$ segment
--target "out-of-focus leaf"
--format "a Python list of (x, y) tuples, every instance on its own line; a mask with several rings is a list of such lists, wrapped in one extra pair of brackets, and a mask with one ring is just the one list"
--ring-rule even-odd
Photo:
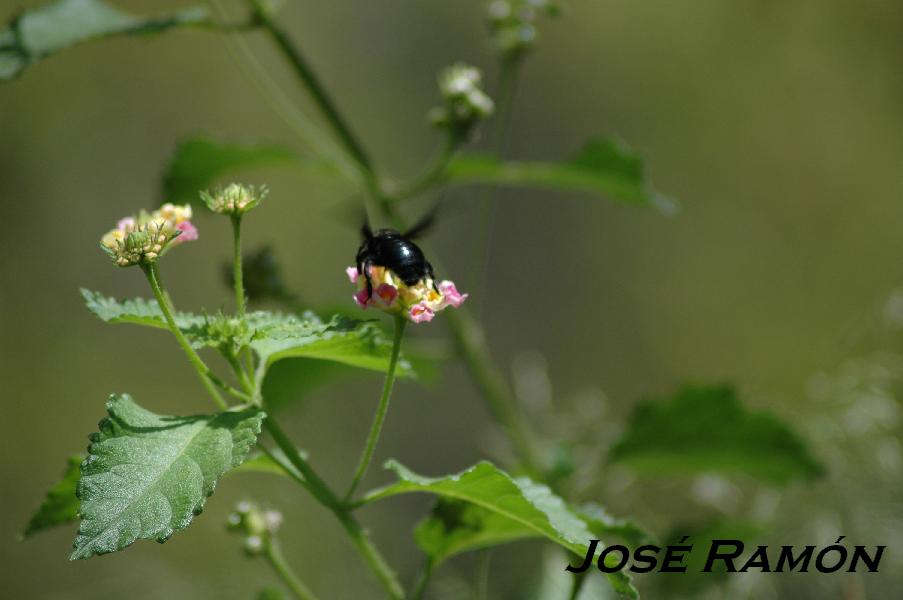
[(81, 522), (70, 559), (74, 560), (122, 550), (138, 539), (154, 539), (163, 543), (176, 531), (186, 528), (203, 509), (206, 498), (212, 494), (219, 478), (229, 470), (239, 466), (255, 443), (265, 414), (256, 409), (186, 417), (161, 416), (141, 408), (127, 395), (113, 395), (107, 404), (108, 417), (99, 424), (99, 433), (92, 434), (87, 458), (82, 465), (77, 493), (81, 501), (80, 514)]
[(237, 170), (263, 166), (302, 162), (301, 156), (290, 150), (276, 145), (244, 145), (226, 142), (219, 142), (208, 138), (200, 137), (180, 142), (166, 170), (163, 181), (163, 194), (166, 201), (177, 203), (195, 203), (200, 205), (199, 192), (210, 187), (220, 178)]
[(62, 477), (48, 492), (45, 499), (31, 518), (23, 534), (24, 539), (43, 530), (70, 522), (77, 518), (79, 503), (76, 493), (76, 488), (80, 473), (80, 466), (84, 456), (77, 455), (69, 457), (66, 469)]
[(653, 536), (631, 521), (614, 517), (601, 506), (595, 503), (586, 503), (576, 510), (577, 514), (583, 519), (596, 538), (609, 539), (613, 536), (619, 537), (633, 547), (655, 542)]
[(68, 47), (86, 41), (123, 34), (146, 34), (159, 32), (181, 26), (190, 26), (209, 23), (208, 10), (202, 6), (189, 7), (163, 16), (149, 17), (131, 14), (101, 0), (58, 0), (35, 9), (24, 12), (13, 18), (6, 30), (0, 30), (0, 80), (12, 79), (33, 63)]
[(256, 596), (256, 600), (284, 600), (285, 596), (283, 595), (282, 591), (277, 588), (273, 587), (268, 587), (261, 590)]
[[(397, 474), (399, 481), (365, 495), (364, 502), (368, 503), (405, 493), (419, 492), (433, 494), (450, 503), (444, 506), (451, 507), (418, 532), (418, 541), (425, 550), (441, 559), (466, 550), (525, 537), (544, 537), (583, 558), (586, 554), (592, 534), (583, 520), (546, 486), (536, 483), (525, 477), (513, 478), (490, 463), (484, 461), (460, 473), (444, 477), (432, 478), (417, 475), (395, 461), (389, 461), (386, 466)], [(620, 572), (606, 575), (617, 592), (633, 598), (638, 596), (627, 574)], [(472, 505), (475, 509), (461, 510), (464, 504)], [(480, 538), (480, 527), (489, 528), (482, 532), (484, 537)], [(456, 530), (462, 524), (463, 531)]]
[(484, 183), (540, 187), (582, 191), (600, 194), (621, 203), (637, 205), (652, 205), (666, 211), (673, 211), (676, 206), (673, 201), (655, 193), (645, 175), (642, 159), (619, 142), (602, 138), (593, 138), (570, 160), (562, 163), (504, 161), (488, 155), (462, 155), (453, 159), (447, 168), (443, 179), (451, 184)]
[(610, 460), (628, 465), (639, 471), (657, 474), (695, 474), (703, 472), (729, 472), (742, 473), (779, 485), (795, 479), (814, 479), (823, 474), (824, 468), (810, 453), (804, 441), (783, 421), (770, 413), (748, 411), (740, 402), (733, 388), (726, 386), (688, 386), (683, 388), (669, 401), (645, 402), (637, 408), (625, 433), (610, 451)]

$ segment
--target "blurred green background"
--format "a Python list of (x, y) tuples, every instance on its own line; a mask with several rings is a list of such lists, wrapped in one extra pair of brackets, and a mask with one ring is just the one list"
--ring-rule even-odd
[[(593, 134), (618, 136), (640, 151), (659, 190), (680, 200), (683, 210), (672, 218), (571, 193), (502, 189), (494, 215), (486, 285), (472, 274), (481, 194), (470, 188), (448, 192), (432, 245), (451, 278), (473, 295), (496, 359), (512, 373), (526, 409), (551, 436), (580, 435), (596, 445), (612, 440), (640, 397), (666, 393), (683, 381), (734, 382), (748, 406), (769, 409), (791, 420), (831, 471), (827, 480), (775, 489), (714, 477), (654, 481), (589, 460), (582, 499), (602, 500), (616, 515), (632, 515), (664, 539), (675, 526), (718, 518), (757, 523), (764, 543), (830, 545), (840, 533), (852, 544), (889, 544), (880, 574), (741, 575), (715, 587), (687, 589), (641, 578), (646, 597), (887, 598), (903, 587), (903, 467), (899, 440), (900, 298), (893, 293), (903, 274), (903, 4), (877, 0), (701, 0), (696, 2), (571, 0), (562, 19), (542, 22), (540, 45), (523, 72), (507, 155), (519, 158), (560, 160)], [(324, 598), (377, 598), (377, 589), (331, 518), (289, 483), (262, 475), (238, 475), (221, 483), (202, 516), (163, 546), (141, 541), (124, 553), (75, 563), (65, 561), (75, 528), (63, 528), (20, 543), (16, 537), (71, 453), (82, 451), (110, 392), (127, 392), (155, 412), (183, 414), (209, 410), (205, 396), (172, 339), (159, 332), (103, 325), (83, 309), (79, 286), (122, 297), (147, 295), (140, 272), (112, 268), (96, 241), (119, 217), (160, 203), (160, 175), (178, 140), (205, 131), (238, 141), (299, 144), (237, 67), (222, 35), (191, 31), (86, 44), (46, 60), (0, 88), (0, 228), (0, 366), (6, 410), (0, 537), (4, 598), (248, 598), (274, 578), (263, 565), (246, 560), (222, 524), (232, 505), (250, 490), (286, 514), (284, 546), (291, 560)], [(434, 77), (441, 67), (461, 59), (485, 68), (490, 94), (495, 88), (496, 60), (485, 30), (483, 0), (287, 2), (281, 17), (382, 167), (400, 176), (416, 174), (438, 141), (422, 115), (437, 102)], [(249, 175), (272, 188), (265, 207), (246, 222), (247, 245), (272, 244), (291, 287), (314, 305), (351, 301), (343, 269), (356, 251), (358, 218), (346, 209), (355, 199), (346, 186), (280, 167)], [(451, 364), (433, 387), (401, 383), (376, 458), (396, 456), (421, 473), (442, 475), (498, 453), (499, 439), (463, 368)], [(286, 414), (297, 438), (332, 481), (343, 482), (351, 471), (377, 399), (378, 376), (323, 391)], [(229, 307), (218, 266), (230, 253), (225, 223), (204, 214), (196, 220), (202, 240), (167, 257), (163, 272), (177, 307)], [(403, 498), (362, 513), (407, 582), (420, 564), (408, 530), (429, 506), (426, 498)], [(543, 543), (529, 542), (494, 550), (490, 597), (523, 598), (537, 588)], [(444, 567), (432, 591), (435, 598), (468, 598), (473, 561), (465, 557)], [(313, 112), (262, 34), (246, 35), (255, 54), (292, 97)], [(179, 6), (180, 2), (121, 1), (120, 6), (147, 14)], [(1, 18), (42, 3), (0, 0)], [(445, 337), (441, 319), (415, 336)], [(377, 467), (367, 477), (372, 486), (390, 479)]]

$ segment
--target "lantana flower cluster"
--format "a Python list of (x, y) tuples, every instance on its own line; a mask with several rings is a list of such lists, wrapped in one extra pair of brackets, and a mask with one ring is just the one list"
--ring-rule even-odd
[(107, 253), (115, 264), (121, 267), (133, 266), (142, 262), (153, 262), (172, 246), (183, 242), (196, 240), (198, 236), (197, 230), (191, 222), (192, 210), (190, 205), (176, 205), (167, 203), (151, 213), (142, 210), (139, 214), (120, 219), (115, 228), (106, 233), (100, 241), (101, 248)]
[(349, 280), (358, 287), (358, 292), (354, 294), (354, 300), (363, 309), (374, 308), (396, 315), (400, 315), (415, 323), (430, 322), (439, 311), (451, 306), (457, 309), (469, 295), (460, 293), (453, 282), (445, 280), (435, 285), (431, 278), (425, 277), (415, 284), (410, 286), (389, 269), (382, 266), (371, 265), (368, 270), (372, 288), (372, 295), (368, 294), (366, 278), (353, 266), (346, 269)]

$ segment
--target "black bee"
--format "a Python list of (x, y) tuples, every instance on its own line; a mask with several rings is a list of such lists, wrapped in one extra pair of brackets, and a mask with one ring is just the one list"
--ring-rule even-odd
[(433, 288), (437, 290), (432, 265), (427, 261), (422, 250), (410, 239), (422, 233), (431, 226), (432, 220), (432, 214), (404, 234), (392, 229), (380, 229), (374, 233), (366, 223), (361, 230), (363, 241), (356, 255), (357, 273), (365, 277), (367, 286), (368, 298), (372, 297), (373, 287), (368, 268), (373, 265), (389, 269), (410, 287), (427, 277), (433, 280)]

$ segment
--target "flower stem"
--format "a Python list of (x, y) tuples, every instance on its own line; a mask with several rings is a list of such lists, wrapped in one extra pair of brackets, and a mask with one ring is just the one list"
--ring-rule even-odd
[(243, 319), (245, 314), (245, 296), (243, 284), (242, 252), (241, 249), (241, 225), (242, 217), (239, 213), (231, 216), (231, 221), (233, 229), (234, 246), (233, 267), (233, 280), (235, 293), (236, 309), (237, 315), (239, 319)]
[(286, 585), (299, 600), (316, 600), (316, 597), (307, 587), (294, 572), (285, 560), (275, 539), (270, 539), (265, 546), (264, 556), (269, 563)]
[[(336, 516), (367, 565), (376, 576), (390, 597), (395, 600), (404, 599), (404, 592), (394, 572), (388, 565), (365, 531), (356, 520), (349, 507), (340, 501), (299, 452), (272, 416), (268, 416), (264, 422), (264, 426), (291, 464), (303, 477), (306, 484), (305, 488), (324, 506)], [(298, 475), (293, 473), (280, 464), (293, 479)]]
[(413, 590), (410, 596), (411, 600), (421, 600), (427, 588), (433, 572), (435, 564), (431, 558), (426, 558), (419, 574)]
[(460, 137), (448, 130), (439, 153), (434, 161), (417, 180), (394, 194), (394, 200), (400, 201), (414, 197), (430, 189), (442, 181), (445, 171), (452, 159), (461, 141)]
[(273, 20), (271, 11), (266, 5), (264, 0), (249, 0), (251, 8), (262, 27), (267, 31), (279, 49), (288, 60), (298, 77), (304, 84), (319, 109), (337, 136), (365, 175), (369, 176), (373, 171), (370, 159), (337, 109), (335, 104), (297, 46), (293, 44), (284, 30)]
[(385, 420), (389, 405), (391, 393), (394, 382), (405, 326), (407, 321), (403, 316), (395, 316), (393, 343), (390, 360), (377, 410), (366, 443), (350, 486), (345, 496), (346, 503), (351, 499), (361, 479), (366, 472), (379, 438)]
[(141, 266), (146, 276), (166, 322), (170, 330), (196, 370), (205, 388), (219, 407), (224, 410), (229, 408), (213, 384), (214, 377), (207, 366), (194, 350), (177, 325), (173, 314), (173, 310), (169, 300), (163, 290), (159, 275), (159, 271), (156, 263), (142, 263)]

